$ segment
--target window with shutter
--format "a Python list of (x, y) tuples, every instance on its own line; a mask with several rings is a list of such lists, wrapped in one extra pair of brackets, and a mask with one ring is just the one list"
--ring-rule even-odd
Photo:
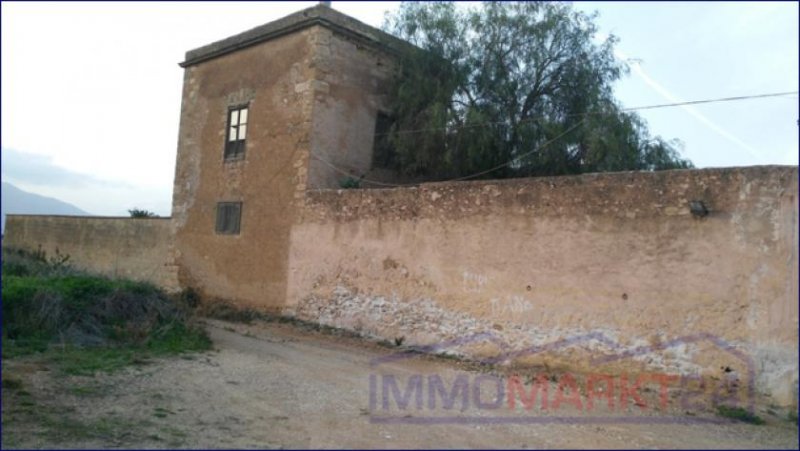
[(239, 234), (240, 230), (241, 212), (242, 202), (220, 202), (217, 204), (216, 219), (216, 225), (215, 229), (218, 234)]
[(229, 108), (227, 132), (226, 133), (226, 142), (224, 156), (226, 160), (236, 160), (244, 158), (245, 146), (247, 132), (248, 116), (248, 106)]

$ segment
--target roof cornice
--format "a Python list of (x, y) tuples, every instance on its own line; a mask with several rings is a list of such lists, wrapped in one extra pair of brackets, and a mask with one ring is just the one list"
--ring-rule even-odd
[(296, 32), (315, 25), (319, 25), (349, 36), (366, 44), (393, 54), (398, 54), (401, 50), (413, 48), (411, 44), (406, 42), (391, 35), (323, 5), (317, 5), (233, 36), (187, 52), (184, 61), (178, 64), (185, 68), (249, 47), (253, 46), (284, 35)]

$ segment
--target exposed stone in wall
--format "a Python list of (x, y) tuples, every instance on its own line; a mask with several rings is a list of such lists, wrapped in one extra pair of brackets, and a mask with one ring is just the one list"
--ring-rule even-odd
[[(456, 219), (478, 215), (507, 214), (541, 217), (566, 216), (576, 214), (612, 217), (631, 220), (648, 217), (690, 217), (689, 200), (702, 200), (712, 213), (710, 219), (723, 218), (742, 219), (746, 213), (778, 215), (774, 207), (778, 196), (790, 196), (789, 186), (796, 178), (796, 168), (777, 166), (757, 166), (759, 167), (643, 172), (601, 173), (570, 176), (446, 183), (425, 183), (420, 186), (377, 190), (335, 190), (315, 191), (308, 194), (303, 221), (346, 221), (366, 218), (403, 219), (425, 218)], [(743, 212), (735, 209), (746, 203), (752, 205), (753, 211)]]
[[(442, 351), (472, 356), (489, 356), (581, 338), (578, 343), (520, 357), (535, 365), (596, 370), (595, 357), (651, 349), (612, 364), (616, 371), (655, 370), (719, 375), (723, 367), (741, 376), (747, 370), (719, 345), (722, 341), (751, 360), (758, 389), (783, 404), (796, 403), (798, 376), (798, 176), (797, 167), (767, 167), (603, 174), (494, 181), (425, 184), (409, 188), (370, 190), (333, 190), (346, 175), (333, 168), (379, 180), (386, 175), (371, 168), (376, 112), (386, 107), (398, 43), (394, 39), (321, 6), (187, 53), (173, 201), (173, 221), (9, 216), (5, 246), (71, 253), (72, 260), (96, 272), (151, 281), (165, 287), (192, 287), (206, 297), (218, 297), (246, 306), (275, 311), (411, 345), (428, 345), (477, 336), (491, 339)], [(224, 161), (228, 106), (249, 103), (248, 134), (244, 160)], [(214, 232), (216, 205), (223, 200), (243, 202), (240, 235), (219, 235)], [(703, 217), (693, 217), (688, 204), (700, 200), (710, 213)]]
[(201, 154), (197, 150), (202, 129), (205, 123), (208, 110), (203, 99), (199, 98), (199, 81), (196, 75), (197, 70), (194, 66), (184, 70), (184, 75), (180, 122), (177, 154), (176, 158), (179, 163), (176, 166), (173, 187), (172, 215), (174, 226), (178, 228), (184, 226), (187, 220), (189, 211), (194, 204), (195, 199), (193, 195), (199, 179)]
[[(389, 339), (405, 335), (412, 343), (451, 339), (452, 334), (491, 331), (517, 347), (599, 331), (625, 349), (680, 340), (689, 335), (714, 336), (752, 357), (759, 391), (772, 394), (778, 403), (794, 403), (798, 370), (797, 167), (757, 167), (744, 168), (605, 174), (498, 181), (429, 184), (403, 189), (310, 191), (291, 236), (287, 313), (295, 312), (306, 319), (357, 329)], [(636, 362), (667, 370), (714, 372), (731, 365), (724, 353), (703, 350), (703, 344), (685, 344)], [(580, 367), (588, 360), (565, 351), (547, 360)], [(702, 200), (711, 212), (703, 218), (693, 217), (688, 206), (691, 200)], [(340, 287), (354, 294), (344, 295)]]
[(311, 83), (315, 90), (311, 150), (316, 157), (310, 159), (308, 188), (339, 188), (339, 181), (351, 174), (356, 178), (369, 174), (371, 169), (376, 116), (379, 111), (387, 109), (388, 95), (396, 66), (394, 57), (385, 50), (367, 45), (362, 41), (320, 26), (315, 36), (312, 66), (315, 70), (314, 79)]
[[(285, 302), (290, 229), (296, 221), (296, 212), (305, 205), (305, 191), (310, 187), (337, 186), (340, 176), (311, 156), (314, 152), (337, 164), (365, 171), (370, 166), (375, 115), (387, 89), (393, 51), (409, 45), (326, 7), (315, 7), (187, 53), (180, 131), (173, 202), (176, 242), (174, 252), (181, 284), (193, 288), (206, 297), (227, 299), (239, 304), (266, 309), (279, 309)], [(241, 161), (223, 161), (228, 106), (249, 103), (248, 134), (244, 157)], [(218, 236), (214, 231), (216, 203), (223, 201), (242, 202), (241, 234)]]
[[(539, 327), (535, 324), (523, 324), (507, 321), (495, 322), (443, 307), (431, 299), (402, 300), (396, 296), (384, 296), (356, 293), (350, 288), (338, 285), (327, 298), (313, 295), (304, 299), (293, 309), (284, 309), (284, 314), (324, 325), (349, 330), (374, 339), (396, 340), (405, 347), (432, 349), (437, 353), (482, 359), (502, 364), (531, 365), (550, 368), (589, 371), (640, 372), (657, 371), (673, 375), (691, 374), (724, 377), (728, 375), (722, 368), (730, 368), (746, 378), (747, 366), (706, 339), (690, 336), (684, 341), (665, 348), (636, 353), (643, 348), (651, 347), (653, 343), (646, 339), (624, 339), (624, 331), (600, 327), (588, 328), (564, 327)], [(629, 358), (609, 363), (596, 363), (604, 358), (615, 357), (633, 352)], [(751, 352), (744, 343), (730, 343), (743, 352)], [(553, 351), (539, 351), (552, 346)]]

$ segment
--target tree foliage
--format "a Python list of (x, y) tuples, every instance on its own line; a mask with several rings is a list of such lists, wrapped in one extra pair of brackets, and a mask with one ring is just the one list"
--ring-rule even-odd
[(128, 210), (131, 218), (149, 218), (158, 217), (158, 215), (153, 212), (149, 211), (145, 209), (140, 209), (135, 207)]
[(450, 2), (404, 2), (397, 13), (387, 17), (384, 29), (420, 48), (401, 55), (399, 79), (392, 97), (393, 123), (385, 139), (392, 151), (391, 165), (407, 174), (436, 178), (461, 177), (480, 173), (483, 178), (570, 174), (586, 172), (629, 170), (655, 170), (692, 167), (690, 161), (679, 158), (679, 142), (650, 137), (646, 124), (637, 114), (623, 110), (613, 96), (613, 83), (626, 73), (626, 67), (614, 57), (613, 48), (617, 40), (612, 36), (601, 42), (596, 40), (595, 16), (575, 11), (568, 3), (548, 2), (486, 2), (481, 7), (461, 8)]

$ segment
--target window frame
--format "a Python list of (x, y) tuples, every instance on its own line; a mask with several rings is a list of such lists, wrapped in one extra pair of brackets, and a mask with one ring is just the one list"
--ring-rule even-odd
[[(225, 162), (230, 161), (238, 161), (245, 159), (247, 136), (249, 132), (248, 128), (250, 116), (249, 109), (249, 103), (243, 104), (232, 105), (227, 108), (224, 149), (223, 150), (223, 159)], [(241, 126), (245, 126), (245, 137), (242, 139), (238, 139), (238, 134)], [(235, 128), (237, 135), (237, 139), (233, 141), (230, 140), (231, 136), (231, 130)], [(245, 122), (241, 124), (241, 112), (247, 110)], [(238, 112), (237, 117), (237, 123), (234, 125), (232, 121), (233, 112)]]
[[(221, 201), (216, 203), (215, 228), (215, 233), (218, 235), (240, 235), (241, 231), (242, 205), (242, 201)], [(226, 221), (227, 217), (223, 215), (223, 208), (235, 207), (236, 218), (235, 225), (226, 224), (231, 220)]]

